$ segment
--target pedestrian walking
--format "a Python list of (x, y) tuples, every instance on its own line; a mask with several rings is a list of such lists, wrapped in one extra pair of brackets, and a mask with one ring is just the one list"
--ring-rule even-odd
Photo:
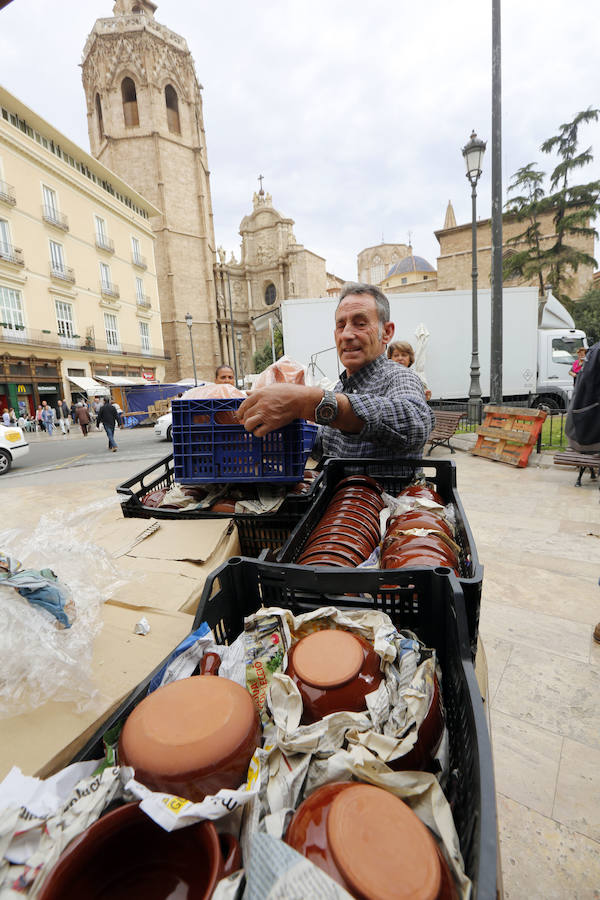
[(42, 418), (42, 406), (38, 405), (35, 415), (36, 430), (45, 431), (45, 427)]
[(54, 412), (52, 408), (47, 405), (46, 401), (43, 401), (41, 418), (45, 428), (46, 432), (51, 437), (53, 433), (54, 417)]
[(10, 417), (8, 408), (5, 407), (2, 414), (2, 424), (8, 427), (10, 424)]
[(86, 405), (82, 401), (78, 401), (76, 408), (76, 417), (84, 436), (87, 436), (89, 426), (91, 419), (89, 411)]
[(100, 422), (98, 417), (99, 413), (103, 406), (103, 403), (99, 396), (95, 396), (92, 404), (94, 415), (93, 417), (96, 424), (97, 429), (100, 430)]
[(57, 409), (58, 411), (58, 418), (62, 434), (65, 436), (70, 433), (70, 412), (69, 407), (65, 399), (59, 401)]
[(10, 424), (13, 425), (17, 425), (17, 416), (16, 416), (14, 408), (10, 407), (12, 408), (9, 408), (9, 414)]
[(108, 439), (108, 449), (115, 453), (118, 448), (114, 439), (114, 430), (118, 422), (118, 415), (116, 410), (111, 401), (107, 398), (102, 406), (98, 409), (97, 420), (98, 428), (102, 423)]

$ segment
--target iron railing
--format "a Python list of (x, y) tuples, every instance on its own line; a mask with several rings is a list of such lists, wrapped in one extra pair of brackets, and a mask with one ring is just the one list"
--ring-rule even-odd
[(0, 260), (1, 260), (20, 266), (24, 266), (24, 257), (22, 249), (15, 247), (11, 244), (0, 241)]
[(113, 240), (105, 236), (96, 233), (95, 240), (96, 247), (104, 251), (111, 253), (115, 253), (115, 246)]
[(50, 262), (50, 273), (52, 278), (73, 284), (75, 281), (75, 276), (74, 269), (70, 267)]
[(55, 207), (47, 205), (42, 205), (42, 217), (44, 221), (62, 230), (67, 231), (69, 230), (68, 220), (66, 216), (59, 212)]
[(0, 321), (0, 346), (8, 344), (17, 344), (21, 347), (29, 346), (36, 347), (45, 347), (51, 349), (65, 348), (68, 340), (68, 349), (93, 353), (106, 353), (111, 355), (152, 357), (158, 359), (170, 359), (169, 355), (159, 348), (142, 348), (141, 344), (137, 345), (121, 344), (117, 347), (109, 346), (106, 341), (75, 335), (70, 339), (46, 329), (42, 330), (29, 329), (24, 326), (16, 326)]
[(142, 296), (138, 296), (136, 299), (137, 306), (144, 309), (151, 309), (151, 302), (149, 296), (146, 295)]
[(101, 282), (100, 287), (101, 295), (110, 299), (117, 299), (120, 297), (120, 293), (118, 285), (111, 283), (105, 282), (107, 283)]
[(147, 262), (145, 257), (139, 254), (134, 253), (132, 256), (132, 263), (136, 266), (142, 269), (147, 269)]
[(16, 203), (16, 197), (14, 187), (6, 182), (0, 179), (0, 201), (1, 201), (13, 207)]

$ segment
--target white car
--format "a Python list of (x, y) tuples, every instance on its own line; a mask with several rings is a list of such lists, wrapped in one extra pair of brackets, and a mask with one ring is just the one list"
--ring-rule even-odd
[(6, 426), (0, 423), (0, 476), (7, 473), (11, 468), (13, 460), (20, 458), (29, 452), (29, 446), (21, 429), (15, 426)]
[(154, 434), (158, 437), (172, 442), (172, 413), (168, 413), (158, 418), (154, 428)]

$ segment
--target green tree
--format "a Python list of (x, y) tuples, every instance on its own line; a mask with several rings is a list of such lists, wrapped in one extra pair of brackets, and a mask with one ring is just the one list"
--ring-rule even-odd
[[(554, 296), (563, 301), (569, 301), (572, 288), (572, 275), (582, 265), (597, 266), (594, 257), (574, 246), (568, 239), (579, 236), (597, 236), (597, 231), (591, 224), (600, 211), (600, 180), (574, 185), (570, 184), (575, 172), (591, 163), (593, 159), (591, 147), (579, 153), (578, 148), (580, 126), (599, 120), (600, 110), (589, 108), (575, 115), (573, 120), (560, 126), (557, 134), (545, 141), (540, 148), (545, 154), (556, 153), (560, 161), (550, 175), (548, 194), (543, 187), (544, 173), (535, 169), (535, 162), (517, 170), (508, 192), (522, 192), (507, 202), (507, 212), (528, 224), (525, 231), (507, 243), (523, 241), (527, 246), (504, 261), (504, 277), (518, 275), (525, 278), (537, 277), (542, 296), (544, 281), (552, 284)], [(552, 246), (542, 247), (539, 215), (544, 212), (552, 212), (555, 236)]]
[(568, 304), (569, 311), (574, 319), (576, 327), (582, 330), (586, 333), (590, 346), (600, 340), (600, 288), (596, 287), (591, 287), (578, 302)]
[[(253, 356), (254, 372), (259, 373), (263, 371), (274, 362), (271, 343), (267, 342), (262, 349), (255, 352)], [(283, 354), (283, 337), (280, 327), (274, 328), (274, 339), (276, 359), (279, 359)]]

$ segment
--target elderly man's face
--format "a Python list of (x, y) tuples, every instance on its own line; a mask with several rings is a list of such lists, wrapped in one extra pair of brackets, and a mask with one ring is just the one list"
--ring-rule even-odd
[(229, 367), (221, 367), (217, 375), (215, 383), (226, 383), (233, 384), (235, 383), (234, 376), (234, 371)]
[(381, 334), (375, 299), (369, 294), (349, 294), (340, 302), (335, 315), (335, 341), (339, 357), (348, 374), (352, 375), (383, 353), (394, 332), (394, 325), (390, 322), (384, 323)]

